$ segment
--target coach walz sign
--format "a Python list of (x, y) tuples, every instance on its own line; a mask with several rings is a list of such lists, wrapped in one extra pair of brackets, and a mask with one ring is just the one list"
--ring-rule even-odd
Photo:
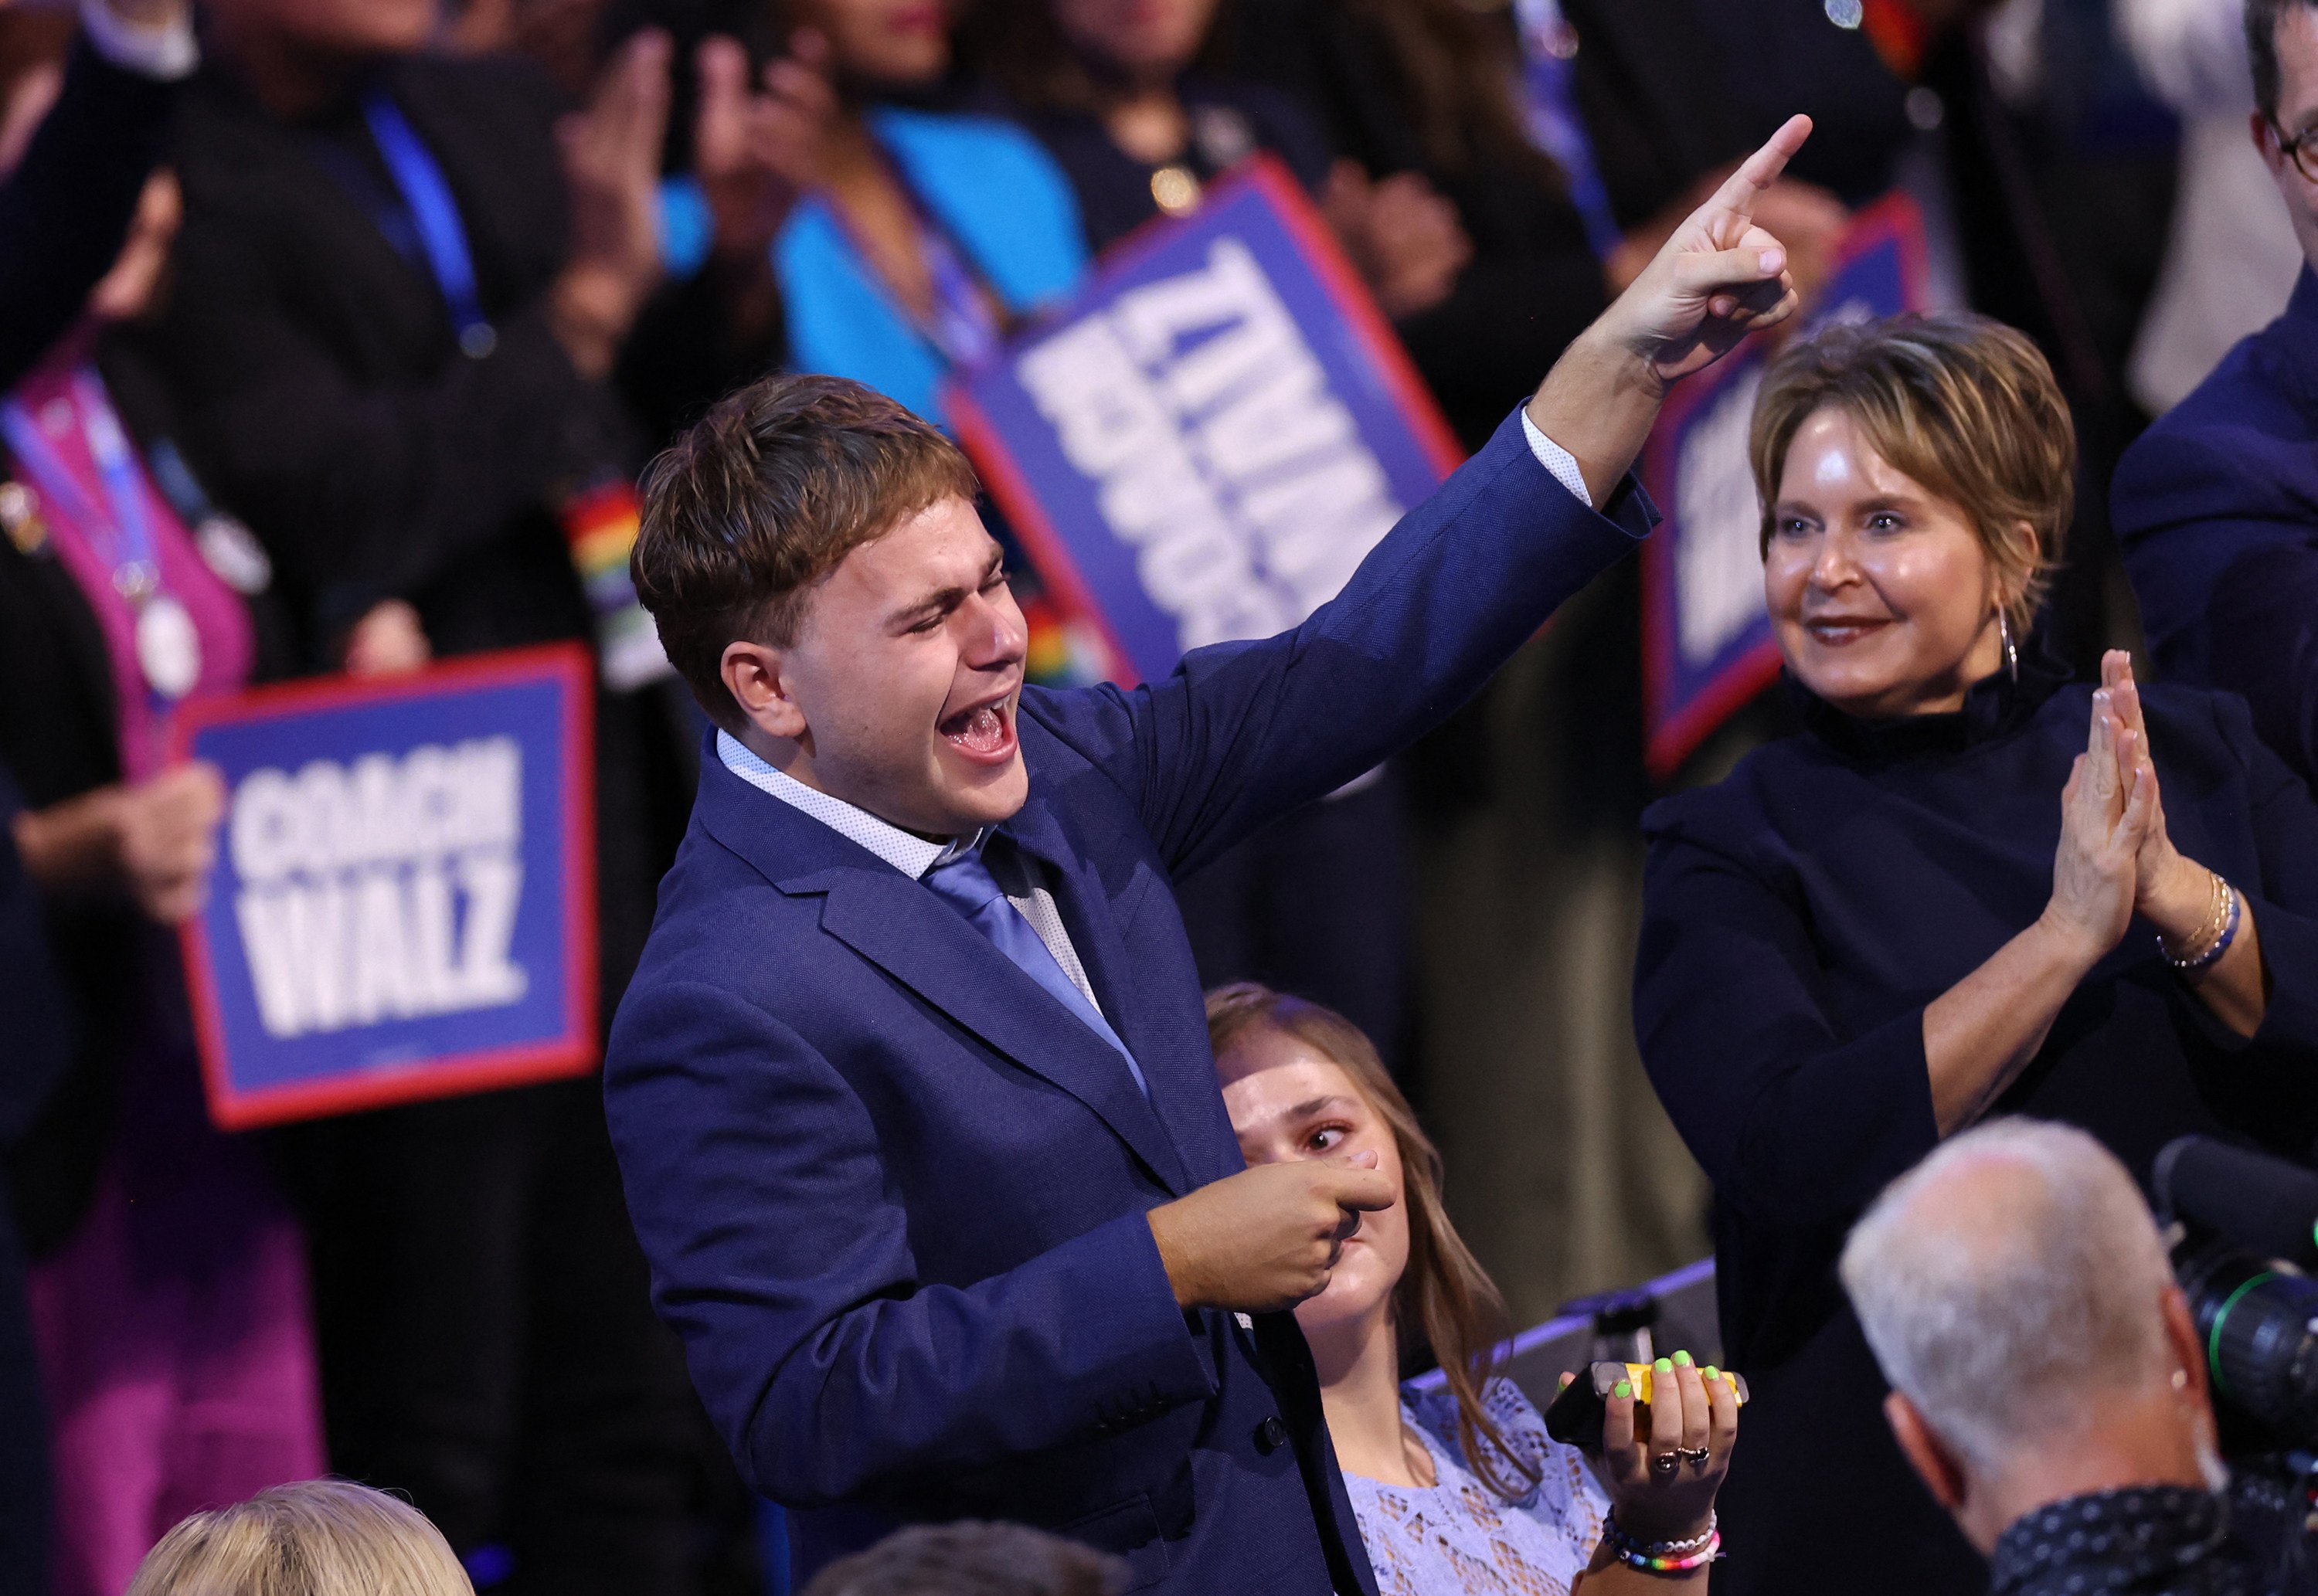
[(596, 1062), (591, 727), (588, 665), (578, 649), (559, 648), (472, 658), (408, 677), (365, 684), (336, 680), (268, 688), (202, 710), (184, 734), (184, 752), (219, 767), (229, 789), (229, 812), (207, 901), (184, 937), (211, 1116), (229, 1129), (582, 1072)]

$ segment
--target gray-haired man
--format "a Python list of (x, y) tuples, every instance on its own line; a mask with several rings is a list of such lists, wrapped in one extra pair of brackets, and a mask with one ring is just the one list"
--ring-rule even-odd
[(1885, 1411), (1902, 1451), (1965, 1535), (1991, 1559), (1992, 1590), (2003, 1596), (2062, 1596), (2065, 1592), (2248, 1593), (2270, 1588), (2230, 1529), (2201, 1348), (2150, 1211), (2125, 1166), (2085, 1132), (2061, 1125), (2008, 1118), (1955, 1135), (1886, 1189), (1849, 1235), (1841, 1274), (1873, 1353), (1893, 1388)]

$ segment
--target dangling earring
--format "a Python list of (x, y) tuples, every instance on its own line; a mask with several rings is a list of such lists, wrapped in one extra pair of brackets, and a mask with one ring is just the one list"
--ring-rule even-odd
[(2011, 680), (2017, 684), (2019, 672), (2018, 654), (2007, 614), (2000, 605), (1996, 613), (2004, 656)]

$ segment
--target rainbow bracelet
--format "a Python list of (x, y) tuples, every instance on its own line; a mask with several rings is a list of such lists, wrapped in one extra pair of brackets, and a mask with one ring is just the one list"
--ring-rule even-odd
[(1615, 1556), (1629, 1566), (1652, 1574), (1677, 1574), (1690, 1573), (1718, 1559), (1721, 1550), (1719, 1526), (1711, 1517), (1708, 1529), (1701, 1535), (1676, 1541), (1643, 1544), (1631, 1536), (1612, 1514), (1605, 1519), (1604, 1534)]
[(1651, 1556), (1639, 1550), (1629, 1550), (1622, 1546), (1613, 1546), (1613, 1551), (1620, 1561), (1640, 1571), (1654, 1574), (1686, 1574), (1705, 1566), (1718, 1559), (1721, 1552), (1719, 1530), (1709, 1535), (1705, 1547), (1698, 1550), (1679, 1556)]

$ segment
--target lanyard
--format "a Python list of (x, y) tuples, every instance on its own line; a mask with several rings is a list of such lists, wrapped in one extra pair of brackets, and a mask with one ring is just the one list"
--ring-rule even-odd
[(970, 369), (994, 358), (1002, 345), (1005, 330), (993, 308), (997, 296), (986, 291), (964, 256), (913, 188), (900, 163), (887, 158), (885, 167), (912, 213), (920, 256), (927, 268), (933, 297), (931, 314), (921, 318), (906, 307), (876, 269), (876, 257), (833, 196), (822, 200), (828, 212), (851, 245), (865, 271), (883, 287), (894, 309), (953, 368)]
[(112, 582), (122, 596), (138, 605), (160, 588), (160, 572), (136, 462), (114, 412), (93, 371), (85, 367), (73, 375), (70, 405), (112, 509), (109, 516), (91, 500), (73, 472), (20, 401), (12, 399), (0, 407), (0, 430), (19, 464), (33, 477), (40, 490), (90, 538), (112, 569)]
[(1522, 42), (1529, 126), (1533, 141), (1560, 166), (1590, 244), (1598, 257), (1606, 258), (1617, 247), (1623, 234), (1614, 218), (1589, 137), (1577, 112), (1573, 89), (1576, 34), (1563, 16), (1559, 0), (1514, 0)]
[(954, 366), (974, 368), (995, 357), (1003, 334), (988, 300), (951, 240), (920, 210), (918, 242), (930, 275), (934, 296), (930, 324), (924, 329)]
[(497, 336), (482, 311), (467, 236), (454, 196), (440, 165), (384, 90), (373, 90), (363, 99), (364, 114), (375, 145), (416, 230), (423, 254), (448, 308), (461, 346), (469, 355), (479, 358), (490, 353)]

